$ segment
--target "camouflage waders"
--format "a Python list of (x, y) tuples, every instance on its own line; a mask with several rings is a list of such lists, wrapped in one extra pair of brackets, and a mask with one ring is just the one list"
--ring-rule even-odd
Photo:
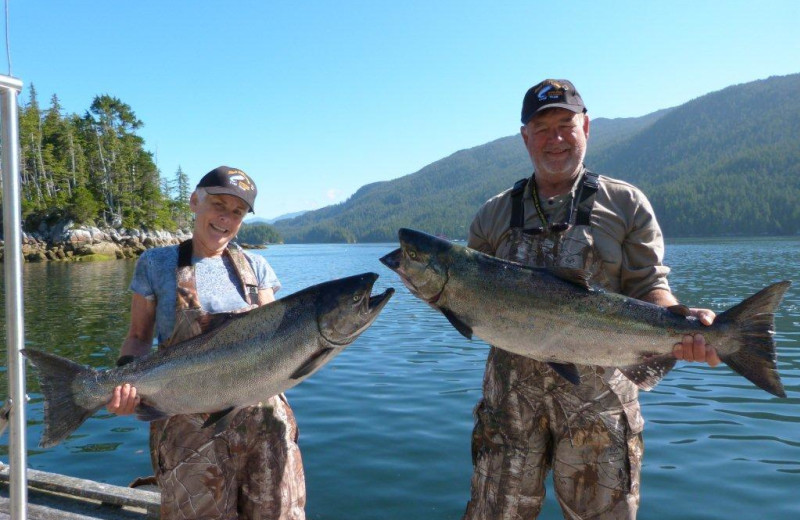
[[(581, 377), (580, 386), (569, 383), (544, 363), (492, 347), (487, 362), (483, 386), (483, 397), (475, 411), (476, 420), (472, 442), (473, 471), (470, 500), (463, 520), (533, 520), (539, 515), (545, 495), (545, 477), (552, 468), (554, 488), (565, 518), (571, 520), (601, 519), (606, 520), (635, 519), (639, 501), (639, 479), (643, 449), (641, 434), (643, 426), (636, 387), (616, 369), (590, 366), (578, 366)], [(511, 248), (507, 259), (538, 267), (557, 266), (587, 269), (593, 274), (593, 284), (607, 285), (601, 262), (594, 249), (590, 221), (597, 183), (597, 177), (590, 173), (584, 179), (568, 210), (564, 207), (553, 216), (564, 216), (563, 224), (549, 225), (545, 218), (540, 229), (523, 230), (522, 194), (527, 184), (518, 183), (512, 193)], [(545, 214), (536, 206), (541, 219)]]
[[(293, 412), (282, 394), (268, 399), (260, 406), (253, 406), (238, 411), (225, 430), (217, 434), (215, 427), (201, 428), (209, 414), (180, 415), (151, 423), (150, 445), (152, 463), (161, 492), (161, 519), (239, 519), (303, 520), (306, 496), (303, 467), (299, 449), (297, 445), (298, 431)], [(180, 245), (177, 275), (176, 328), (167, 345), (192, 337), (203, 332), (204, 314), (199, 306), (194, 269), (191, 264), (191, 242), (187, 241)], [(242, 252), (229, 247), (225, 253), (231, 260), (250, 304), (244, 311), (258, 306), (258, 288), (252, 268)]]

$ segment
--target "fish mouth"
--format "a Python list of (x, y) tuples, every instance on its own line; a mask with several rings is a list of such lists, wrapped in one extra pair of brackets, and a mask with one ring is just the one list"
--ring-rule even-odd
[(359, 334), (364, 330), (371, 325), (391, 298), (395, 291), (391, 286), (383, 292), (375, 295), (371, 294), (373, 285), (379, 276), (375, 273), (369, 273), (365, 276), (370, 280), (364, 294), (362, 302), (362, 309), (361, 314), (367, 318), (362, 327), (359, 328)]
[(377, 316), (383, 308), (388, 302), (391, 297), (395, 291), (393, 288), (388, 288), (382, 293), (374, 295), (370, 295), (368, 301), (368, 313), (373, 314)]
[(368, 277), (372, 279), (369, 283), (368, 287), (364, 294), (362, 302), (363, 307), (360, 313), (364, 321), (354, 334), (354, 337), (359, 335), (368, 328), (372, 324), (391, 298), (395, 291), (394, 288), (388, 288), (381, 293), (375, 295), (371, 294), (372, 286), (379, 276), (374, 273), (369, 273)]
[[(380, 262), (393, 271), (397, 273), (403, 283), (414, 295), (432, 305), (437, 303), (444, 291), (445, 285), (443, 285), (441, 289), (437, 294), (430, 298), (426, 298), (422, 296), (422, 291), (413, 283), (411, 279), (403, 270), (401, 265), (402, 257), (402, 248), (397, 248), (379, 259)], [(398, 231), (401, 243), (405, 243), (403, 238), (412, 239), (416, 236), (420, 236), (442, 242), (449, 246), (449, 242), (443, 240), (424, 233), (408, 229), (402, 228)]]
[(418, 292), (416, 288), (410, 279), (402, 269), (401, 264), (402, 252), (402, 248), (398, 248), (379, 259), (384, 265), (396, 273), (404, 284), (412, 293), (417, 294)]
[(318, 322), (320, 334), (332, 345), (345, 346), (351, 343), (372, 324), (391, 298), (395, 291), (391, 286), (381, 293), (372, 295), (373, 286), (379, 275), (375, 273), (365, 273), (333, 282), (347, 285), (347, 289), (343, 290), (337, 298), (346, 295), (358, 298), (347, 303), (336, 304), (341, 307), (341, 311), (333, 311), (326, 320), (329, 323)]
[(401, 248), (397, 248), (379, 259), (380, 262), (390, 269), (396, 272), (400, 269), (400, 261), (402, 254)]

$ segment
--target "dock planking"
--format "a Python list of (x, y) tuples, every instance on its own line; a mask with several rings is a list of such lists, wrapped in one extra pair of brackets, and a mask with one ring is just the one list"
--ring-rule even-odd
[[(28, 517), (32, 520), (63, 520), (146, 519), (159, 518), (160, 494), (156, 491), (118, 486), (69, 476), (29, 469), (27, 473), (28, 485)], [(0, 520), (10, 519), (9, 484), (9, 466), (0, 462)]]

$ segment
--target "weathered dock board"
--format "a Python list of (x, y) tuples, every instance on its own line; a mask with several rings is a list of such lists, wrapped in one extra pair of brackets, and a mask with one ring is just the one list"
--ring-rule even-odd
[[(28, 469), (28, 518), (33, 520), (146, 519), (159, 517), (160, 493), (149, 490), (136, 489), (97, 482), (63, 475)], [(9, 478), (9, 466), (0, 463), (0, 520), (8, 519), (10, 509), (8, 484)]]

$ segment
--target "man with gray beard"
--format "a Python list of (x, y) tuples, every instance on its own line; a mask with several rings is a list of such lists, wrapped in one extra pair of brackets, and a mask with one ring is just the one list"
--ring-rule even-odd
[[(476, 407), (472, 447), (474, 470), (465, 520), (533, 520), (539, 515), (545, 495), (545, 478), (552, 468), (555, 492), (566, 519), (635, 519), (639, 498), (643, 420), (640, 412), (637, 387), (613, 367), (579, 366), (580, 385), (573, 385), (550, 368), (548, 364), (492, 347), (487, 360), (482, 399)], [(648, 199), (633, 185), (590, 172), (583, 164), (589, 132), (589, 121), (583, 101), (571, 81), (547, 79), (529, 89), (523, 99), (521, 134), (535, 169), (533, 175), (486, 202), (479, 210), (470, 227), (468, 246), (490, 255), (536, 267), (562, 267), (588, 270), (592, 283), (608, 290), (667, 307), (679, 304), (667, 284), (668, 268), (663, 265), (664, 240)], [(717, 365), (721, 360), (700, 334), (687, 335), (673, 348), (676, 358)], [(716, 315), (708, 309), (689, 309), (705, 325), (710, 325)]]

